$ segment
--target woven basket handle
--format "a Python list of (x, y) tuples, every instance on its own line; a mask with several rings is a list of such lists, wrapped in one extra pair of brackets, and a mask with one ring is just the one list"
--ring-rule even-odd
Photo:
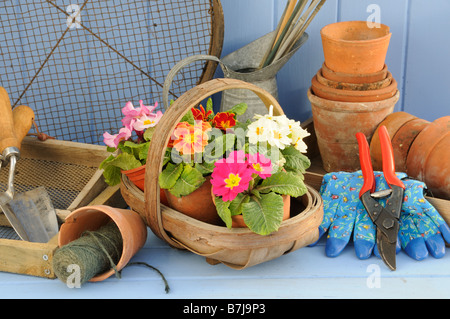
[(273, 105), (273, 115), (280, 115), (285, 114), (275, 98), (265, 90), (254, 85), (243, 81), (229, 78), (225, 79), (214, 79), (199, 85), (191, 89), (178, 98), (167, 110), (157, 125), (150, 144), (146, 165), (145, 186), (144, 196), (145, 208), (144, 216), (148, 225), (154, 233), (156, 235), (173, 246), (181, 248), (180, 245), (173, 241), (163, 228), (160, 205), (160, 190), (158, 180), (159, 175), (162, 169), (163, 160), (167, 144), (177, 124), (186, 113), (205, 99), (216, 93), (229, 89), (247, 89), (255, 93), (269, 109), (270, 105)]
[(228, 69), (222, 62), (220, 59), (215, 56), (211, 55), (203, 55), (199, 54), (201, 55), (196, 55), (190, 56), (178, 62), (170, 71), (166, 77), (165, 81), (163, 85), (163, 105), (165, 109), (169, 109), (168, 93), (174, 77), (181, 69), (190, 64), (194, 62), (204, 60), (208, 60), (218, 62), (221, 68), (225, 75), (226, 78), (229, 73)]

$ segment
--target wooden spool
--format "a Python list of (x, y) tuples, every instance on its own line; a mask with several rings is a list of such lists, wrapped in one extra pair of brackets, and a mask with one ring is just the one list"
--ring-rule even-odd
[(273, 115), (280, 115), (284, 113), (277, 100), (266, 91), (252, 84), (243, 81), (232, 79), (213, 79), (189, 90), (176, 100), (168, 109), (156, 127), (149, 150), (146, 167), (145, 188), (144, 193), (131, 183), (126, 177), (122, 175), (121, 191), (124, 198), (131, 208), (141, 214), (147, 224), (156, 235), (174, 247), (182, 249), (187, 249), (201, 256), (205, 256), (210, 263), (222, 263), (236, 269), (241, 269), (267, 261), (310, 244), (318, 239), (318, 228), (323, 218), (323, 206), (321, 197), (316, 190), (308, 186), (308, 192), (300, 198), (292, 200), (291, 218), (283, 221), (278, 231), (266, 236), (258, 235), (245, 228), (231, 229), (202, 222), (185, 215), (164, 205), (160, 204), (158, 177), (162, 169), (164, 154), (171, 135), (177, 124), (188, 111), (213, 94), (229, 89), (247, 89), (252, 91), (263, 101), (268, 109), (273, 104)]

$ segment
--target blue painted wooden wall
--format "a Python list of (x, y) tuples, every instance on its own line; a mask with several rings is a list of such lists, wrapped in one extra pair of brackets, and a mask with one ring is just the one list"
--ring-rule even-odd
[[(303, 121), (311, 116), (311, 109), (306, 93), (310, 85), (310, 80), (320, 67), (324, 60), (319, 30), (324, 26), (337, 21), (366, 20), (374, 11), (366, 11), (370, 4), (379, 5), (381, 22), (391, 28), (392, 36), (386, 60), (387, 66), (398, 83), (401, 97), (394, 111), (405, 111), (430, 121), (445, 115), (450, 115), (450, 65), (447, 59), (450, 55), (450, 1), (446, 0), (328, 0), (307, 30), (309, 37), (307, 42), (282, 69), (277, 76), (280, 103), (288, 116)], [(274, 30), (286, 4), (286, 0), (222, 0), (225, 19), (225, 28), (223, 56), (243, 46), (268, 32)], [(215, 76), (221, 75), (219, 70)]]

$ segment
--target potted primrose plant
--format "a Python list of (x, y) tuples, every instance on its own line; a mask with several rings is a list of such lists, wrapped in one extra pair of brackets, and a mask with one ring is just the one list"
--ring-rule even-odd
[(245, 113), (248, 106), (244, 103), (236, 105), (227, 111), (214, 113), (211, 97), (206, 102), (206, 109), (201, 105), (190, 110), (180, 121), (175, 128), (167, 146), (163, 162), (163, 168), (159, 176), (159, 186), (165, 193), (169, 206), (189, 216), (211, 224), (221, 224), (221, 220), (217, 213), (216, 208), (211, 197), (211, 185), (210, 181), (215, 161), (223, 156), (226, 150), (226, 146), (230, 146), (234, 140), (232, 135), (224, 134), (240, 123), (235, 118)]
[(160, 111), (154, 112), (158, 105), (157, 101), (154, 106), (148, 106), (144, 105), (142, 100), (139, 100), (140, 106), (135, 108), (131, 102), (127, 102), (122, 109), (123, 118), (122, 121), (123, 126), (118, 133), (113, 135), (108, 132), (103, 133), (104, 142), (111, 153), (98, 167), (103, 170), (103, 175), (107, 184), (112, 185), (116, 185), (120, 183), (122, 173), (128, 176), (135, 185), (142, 190), (144, 190), (144, 183), (145, 167), (149, 146), (153, 132), (163, 113)]
[(297, 197), (304, 195), (307, 191), (304, 181), (303, 174), (310, 165), (310, 161), (304, 154), (308, 149), (302, 138), (311, 135), (300, 126), (300, 122), (288, 119), (285, 115), (272, 116), (272, 107), (267, 115), (256, 115), (254, 121), (248, 121), (244, 127), (244, 134), (243, 145), (236, 144), (237, 148), (229, 153), (227, 157), (215, 161), (211, 179), (212, 193), (218, 214), (224, 222), (228, 228), (235, 227), (247, 227), (252, 231), (261, 235), (267, 235), (275, 231), (280, 227), (282, 220), (289, 218), (290, 196)]

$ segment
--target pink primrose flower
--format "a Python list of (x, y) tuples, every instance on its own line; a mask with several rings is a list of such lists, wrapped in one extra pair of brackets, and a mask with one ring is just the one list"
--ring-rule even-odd
[[(142, 117), (151, 115), (153, 111), (157, 108), (158, 104), (157, 101), (154, 106), (146, 106), (144, 105), (142, 99), (138, 102), (140, 103), (140, 107), (135, 108), (132, 103), (133, 102), (127, 102), (125, 106), (122, 108), (122, 112), (125, 117), (121, 120), (124, 126), (132, 128), (134, 123)], [(161, 113), (161, 117), (163, 115), (160, 111), (155, 114), (155, 115)]]
[(156, 125), (164, 114), (160, 111), (157, 111), (157, 113), (151, 113), (148, 115), (143, 115), (138, 118), (136, 118), (132, 125), (132, 128), (136, 131), (143, 131), (148, 128), (156, 126)]
[(124, 127), (119, 130), (119, 133), (112, 135), (110, 133), (106, 132), (103, 134), (105, 146), (106, 145), (110, 147), (117, 148), (118, 144), (122, 141), (124, 140), (128, 140), (131, 136), (131, 131), (128, 127)]
[(213, 189), (213, 193), (217, 196), (222, 196), (222, 201), (231, 201), (240, 193), (248, 189), (249, 183), (252, 179), (252, 172), (245, 163), (232, 163), (220, 160), (215, 163), (215, 167), (211, 177), (211, 182)]
[(270, 159), (259, 153), (254, 153), (256, 154), (249, 154), (247, 155), (248, 159), (247, 161), (249, 166), (250, 166), (254, 169), (255, 173), (259, 175), (262, 179), (264, 179), (271, 176), (272, 174), (272, 163)]

